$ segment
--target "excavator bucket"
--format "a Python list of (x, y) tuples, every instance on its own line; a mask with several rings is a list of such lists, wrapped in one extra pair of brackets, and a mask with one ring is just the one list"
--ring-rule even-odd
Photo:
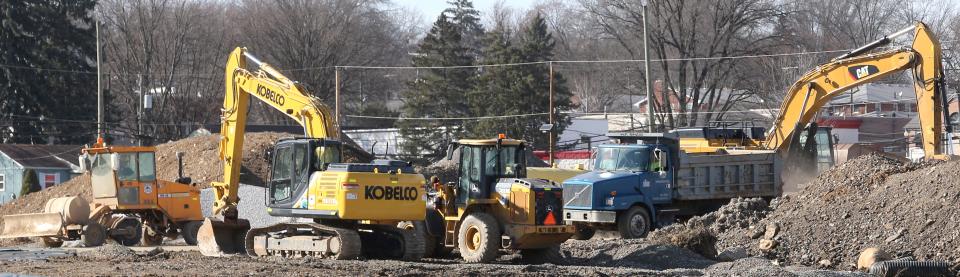
[(0, 239), (24, 237), (43, 237), (60, 236), (63, 229), (63, 222), (60, 213), (36, 213), (32, 214), (23, 214), (3, 216), (3, 231), (0, 235)]
[(202, 254), (206, 256), (224, 256), (234, 254), (245, 254), (245, 236), (250, 227), (249, 221), (243, 219), (229, 220), (226, 221), (214, 218), (206, 218), (200, 228), (197, 234), (198, 246)]

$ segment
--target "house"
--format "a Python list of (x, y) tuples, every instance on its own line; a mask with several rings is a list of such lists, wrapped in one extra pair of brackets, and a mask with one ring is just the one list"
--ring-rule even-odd
[(64, 182), (81, 173), (78, 158), (82, 146), (76, 145), (36, 145), (14, 144), (0, 144), (0, 204), (8, 202), (20, 196), (21, 188), (25, 174), (30, 170), (35, 172), (41, 188), (47, 188)]

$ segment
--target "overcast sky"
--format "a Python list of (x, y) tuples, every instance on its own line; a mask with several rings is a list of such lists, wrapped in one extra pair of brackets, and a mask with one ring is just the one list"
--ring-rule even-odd
[[(429, 24), (433, 23), (442, 11), (450, 6), (446, 0), (397, 0), (394, 2), (401, 6), (413, 8), (421, 13), (423, 22), (425, 26), (429, 26)], [(474, 0), (473, 3), (475, 8), (481, 12), (481, 18), (483, 18), (485, 13), (491, 9), (500, 0)], [(507, 6), (517, 10), (526, 10), (532, 7), (536, 0), (510, 0), (504, 2)]]

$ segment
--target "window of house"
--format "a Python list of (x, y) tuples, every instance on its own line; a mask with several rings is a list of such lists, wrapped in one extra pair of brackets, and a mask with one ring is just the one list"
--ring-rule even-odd
[(59, 175), (57, 174), (44, 173), (40, 174), (42, 188), (44, 189), (57, 185), (59, 182)]
[(0, 174), (0, 191), (5, 191), (5, 176), (2, 174)]

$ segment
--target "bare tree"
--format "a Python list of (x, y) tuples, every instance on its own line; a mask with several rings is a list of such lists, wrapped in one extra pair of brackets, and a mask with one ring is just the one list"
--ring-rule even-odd
[[(350, 65), (397, 64), (397, 59), (407, 59), (406, 50), (411, 39), (408, 26), (396, 24), (396, 15), (382, 9), (386, 2), (378, 0), (329, 0), (325, 1), (291, 0), (270, 1), (250, 0), (239, 3), (239, 12), (243, 19), (235, 22), (240, 30), (238, 41), (249, 48), (251, 52), (284, 71), (293, 79), (306, 85), (308, 90), (332, 106), (334, 101), (335, 66)], [(352, 70), (342, 76), (341, 85), (352, 93), (344, 93), (343, 97), (351, 97), (352, 102), (360, 102), (359, 87), (362, 82), (366, 98), (374, 91), (381, 92), (375, 97), (386, 97), (383, 93), (386, 89), (372, 89), (382, 76), (366, 76), (363, 70)], [(275, 123), (285, 120), (284, 115), (255, 104), (255, 112), (260, 120)]]
[[(744, 96), (731, 93), (735, 69), (739, 64), (734, 59), (713, 57), (725, 57), (749, 55), (763, 53), (776, 43), (777, 34), (772, 31), (772, 24), (783, 12), (775, 1), (760, 0), (728, 1), (651, 1), (648, 7), (648, 28), (652, 57), (661, 60), (655, 64), (664, 82), (664, 93), (655, 102), (655, 109), (662, 114), (659, 119), (668, 128), (679, 126), (694, 126), (701, 122), (713, 120), (716, 113), (730, 107), (729, 103)], [(583, 0), (582, 4), (594, 17), (606, 33), (615, 38), (634, 59), (643, 58), (643, 19), (640, 3), (636, 1), (614, 0)]]
[(111, 96), (120, 118), (119, 132), (136, 135), (140, 91), (153, 98), (153, 108), (145, 111), (142, 120), (144, 127), (143, 138), (162, 141), (182, 137), (199, 123), (215, 123), (220, 110), (216, 108), (221, 101), (223, 72), (221, 62), (227, 40), (222, 6), (215, 2), (151, 0), (141, 1), (122, 1), (107, 0), (99, 2), (98, 15), (105, 24), (104, 52)]

